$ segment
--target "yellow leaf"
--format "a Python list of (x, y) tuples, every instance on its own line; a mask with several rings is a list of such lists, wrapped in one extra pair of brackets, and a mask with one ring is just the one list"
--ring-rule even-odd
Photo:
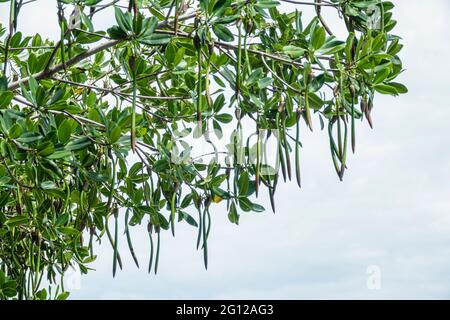
[(214, 203), (218, 203), (222, 201), (223, 199), (220, 197), (216, 195), (214, 195), (212, 200), (213, 200)]

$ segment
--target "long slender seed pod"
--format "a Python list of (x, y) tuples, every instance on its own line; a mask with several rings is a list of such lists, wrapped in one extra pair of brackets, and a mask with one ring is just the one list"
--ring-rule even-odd
[(289, 144), (287, 140), (286, 130), (285, 123), (285, 119), (283, 119), (283, 143), (285, 155), (288, 178), (290, 181), (291, 179), (292, 174), (291, 169), (291, 165), (290, 154), (289, 150), (290, 148)]
[(282, 147), (282, 137), (281, 130), (279, 124), (279, 111), (276, 115), (276, 121), (275, 119), (277, 134), (277, 167), (279, 162), (280, 165), (282, 170), (282, 175), (285, 182), (286, 180), (286, 169)]
[(35, 269), (35, 279), (34, 284), (35, 282), (34, 292), (36, 292), (39, 287), (39, 276), (41, 272), (40, 273), (41, 255), (41, 244), (39, 239), (37, 245), (38, 246), (36, 262)]
[(157, 274), (158, 268), (159, 259), (160, 251), (160, 227), (158, 226), (156, 227), (157, 237), (157, 246), (156, 250), (155, 267), (155, 274)]
[[(109, 220), (110, 215), (108, 215), (105, 224), (105, 231), (107, 235), (109, 241), (114, 251), (115, 246), (115, 242), (109, 229), (108, 222), (108, 218)], [(122, 269), (122, 262), (121, 257), (119, 252), (117, 252), (117, 262), (119, 266), (120, 269)]]
[(114, 208), (114, 219), (115, 223), (114, 240), (114, 245), (113, 264), (113, 277), (115, 277), (117, 267), (117, 263), (118, 259), (117, 260), (118, 252), (118, 209), (116, 208)]
[(258, 112), (257, 133), (256, 131), (257, 139), (257, 145), (255, 174), (255, 189), (256, 197), (258, 197), (259, 191), (260, 180), (261, 160), (261, 141), (259, 123), (259, 114)]
[(175, 238), (175, 220), (176, 202), (176, 189), (172, 194), (170, 203), (171, 209), (171, 215), (170, 217), (171, 229), (172, 234)]
[(209, 208), (206, 208), (207, 216), (208, 225), (207, 230), (206, 237), (208, 240), (210, 232), (211, 228), (211, 218)]
[(300, 161), (300, 125), (301, 111), (297, 109), (297, 115), (296, 132), (295, 151), (295, 158), (296, 174), (296, 178), (298, 186), (301, 188), (301, 180)]
[(151, 273), (153, 263), (154, 251), (154, 246), (152, 234), (153, 227), (150, 221), (147, 226), (148, 236), (149, 234), (150, 248), (150, 255), (148, 269), (148, 273)]
[(91, 226), (90, 229), (89, 243), (88, 248), (89, 246), (90, 255), (91, 257), (94, 256), (93, 247), (93, 238), (95, 231), (95, 227)]
[(6, 76), (7, 69), (9, 56), (9, 48), (12, 36), (13, 36), (14, 28), (15, 24), (15, 20), (16, 12), (15, 14), (16, 8), (16, 0), (10, 0), (10, 7), (9, 28), (9, 33), (6, 39), (4, 54), (4, 60), (3, 75)]
[(269, 196), (270, 200), (271, 208), (274, 214), (275, 214), (276, 210), (275, 209), (275, 205), (274, 192), (274, 188), (272, 187), (270, 188), (269, 189)]
[(125, 222), (124, 220), (125, 226), (125, 232), (129, 249), (133, 259), (137, 267), (139, 268), (139, 263), (134, 250), (133, 246), (129, 229), (129, 213), (130, 209), (128, 207), (125, 214)]
[[(227, 187), (227, 191), (229, 194), (231, 190), (230, 185), (230, 178), (231, 168), (229, 167), (227, 167), (226, 172), (226, 179)], [(227, 201), (227, 210), (229, 210), (230, 206), (231, 199), (228, 196)]]
[(340, 179), (341, 179), (340, 174), (340, 169), (336, 155), (338, 155), (337, 147), (336, 147), (333, 136), (333, 120), (331, 120), (329, 121), (328, 130), (330, 145), (330, 149), (333, 162), (336, 172)]
[(175, 0), (175, 15), (174, 24), (175, 36), (177, 36), (178, 32), (178, 25), (179, 9), (179, 0)]
[(205, 208), (203, 214), (203, 224), (202, 228), (203, 246), (203, 250), (204, 264), (206, 270), (208, 266), (208, 256), (207, 237), (207, 228), (206, 224), (207, 214), (207, 208)]
[(111, 175), (111, 179), (110, 183), (109, 190), (108, 198), (106, 206), (106, 212), (109, 213), (111, 206), (114, 193), (114, 190), (116, 178), (116, 162), (113, 156), (111, 149), (109, 147), (108, 152), (108, 157), (110, 158), (111, 162), (111, 171), (112, 169)]
[[(247, 69), (246, 71), (248, 75), (252, 72), (250, 63), (249, 59), (247, 43), (248, 39), (248, 33), (246, 33), (244, 37), (243, 48), (244, 46), (244, 53), (245, 63), (247, 67)], [(250, 21), (252, 21), (251, 19)]]
[(354, 106), (355, 100), (355, 89), (353, 85), (350, 85), (350, 90), (352, 102), (351, 107), (351, 136), (352, 152), (355, 153), (356, 143), (356, 135), (355, 130), (356, 132), (355, 125), (355, 104)]
[(136, 99), (137, 91), (136, 76), (134, 68), (134, 59), (133, 57), (132, 69), (133, 67), (132, 75), (133, 79), (132, 80), (132, 87), (133, 91), (132, 102), (132, 109), (131, 128), (131, 148), (134, 153), (136, 150)]
[(287, 180), (287, 176), (286, 165), (284, 157), (284, 151), (283, 149), (281, 139), (282, 139), (280, 136), (278, 144), (278, 154), (279, 162), (281, 166), (283, 179), (285, 183)]
[(338, 102), (336, 107), (337, 109), (337, 115), (336, 119), (337, 123), (337, 131), (338, 145), (339, 155), (339, 159), (342, 163), (343, 155), (343, 147), (342, 138), (341, 119), (339, 107), (339, 105)]
[(198, 210), (199, 218), (199, 224), (197, 238), (196, 249), (198, 250), (200, 246), (201, 238), (203, 227), (203, 223), (202, 213), (200, 207), (198, 207), (197, 210)]
[(198, 65), (198, 69), (197, 74), (198, 72), (197, 91), (197, 124), (201, 129), (202, 123), (202, 101), (201, 97), (202, 89), (202, 55), (201, 46), (199, 43), (198, 54), (198, 62), (197, 60)]
[(305, 117), (306, 122), (311, 131), (313, 131), (313, 128), (311, 114), (309, 103), (309, 85), (310, 79), (312, 75), (311, 72), (311, 67), (308, 63), (305, 67), (304, 74), (304, 78), (305, 94), (304, 99), (305, 99), (304, 103), (305, 109), (304, 111)]
[(242, 55), (242, 37), (241, 22), (241, 18), (239, 18), (236, 24), (236, 26), (238, 30), (238, 42), (237, 47), (238, 45), (237, 54), (236, 75), (236, 82), (235, 89), (236, 101), (239, 107), (239, 102), (241, 83), (241, 75)]
[(344, 141), (342, 158), (341, 163), (341, 169), (340, 171), (341, 181), (343, 178), (346, 167), (346, 156), (347, 152), (348, 128), (347, 124), (345, 120), (343, 120), (344, 126)]

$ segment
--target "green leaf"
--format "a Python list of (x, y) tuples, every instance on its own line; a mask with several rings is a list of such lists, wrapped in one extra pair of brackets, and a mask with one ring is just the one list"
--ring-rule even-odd
[(64, 144), (68, 142), (71, 136), (72, 132), (72, 126), (70, 120), (66, 119), (59, 125), (58, 130), (58, 137), (60, 141)]
[(2, 91), (4, 92), (0, 92), (0, 109), (2, 109), (8, 106), (11, 102), (14, 95), (12, 91)]
[(119, 26), (113, 26), (107, 30), (107, 32), (110, 38), (117, 40), (127, 39), (127, 33), (122, 30)]
[(253, 210), (253, 204), (248, 198), (244, 198), (240, 197), (238, 201), (239, 201), (239, 205), (242, 210), (246, 212), (249, 212)]
[(317, 25), (311, 37), (310, 42), (311, 45), (313, 49), (317, 50), (320, 49), (325, 42), (326, 36), (325, 30), (322, 26), (318, 25)]
[(216, 36), (221, 40), (225, 41), (226, 42), (230, 42), (234, 40), (234, 37), (230, 30), (228, 28), (221, 24), (214, 24), (213, 27), (213, 31)]
[(68, 292), (63, 292), (61, 293), (57, 296), (56, 300), (67, 300), (70, 295), (70, 293)]
[(110, 130), (109, 137), (109, 141), (111, 144), (115, 143), (119, 140), (122, 135), (122, 131), (120, 126), (114, 125), (112, 129)]
[(86, 148), (91, 145), (91, 141), (86, 137), (81, 137), (77, 139), (68, 143), (65, 148), (66, 150), (71, 151), (78, 151)]
[(291, 58), (296, 59), (301, 57), (305, 55), (306, 51), (306, 49), (290, 45), (283, 47), (283, 52), (291, 57)]
[(22, 129), (20, 125), (18, 123), (14, 123), (9, 130), (9, 136), (11, 139), (15, 139), (19, 137), (22, 133)]
[(1, 77), (0, 75), (0, 93), (5, 93), (3, 92), (7, 91), (8, 87), (8, 80), (6, 76), (2, 75)]
[(154, 172), (160, 172), (165, 170), (169, 168), (169, 162), (167, 160), (163, 159), (156, 161), (153, 166), (153, 168), (152, 168)]
[(25, 132), (18, 138), (16, 140), (21, 143), (25, 143), (27, 144), (35, 142), (42, 139), (43, 138), (40, 134), (32, 132)]
[(18, 215), (10, 218), (6, 221), (6, 225), (12, 228), (15, 227), (26, 224), (31, 220), (26, 216), (22, 215)]
[(198, 227), (198, 225), (194, 218), (190, 215), (187, 213), (183, 211), (180, 211), (181, 216), (183, 220), (184, 220), (190, 225), (196, 227)]
[(258, 0), (255, 6), (264, 9), (268, 9), (273, 8), (279, 5), (281, 3), (277, 1), (267, 0)]
[(215, 119), (220, 122), (224, 123), (228, 123), (232, 121), (233, 119), (232, 115), (224, 113), (222, 114), (215, 115)]
[(119, 8), (115, 7), (114, 6), (115, 12), (115, 17), (118, 24), (122, 31), (126, 33), (129, 32), (131, 32), (133, 30), (132, 26), (133, 24), (131, 15), (129, 12), (123, 13)]
[(152, 34), (154, 35), (147, 36), (140, 39), (138, 40), (143, 44), (150, 45), (150, 46), (167, 44), (168, 43), (170, 42), (171, 38), (169, 35), (163, 34)]
[(65, 158), (70, 156), (73, 154), (69, 151), (65, 150), (59, 150), (54, 152), (45, 158), (52, 160), (53, 160)]
[(228, 216), (229, 221), (237, 225), (239, 224), (239, 216), (234, 202), (232, 202), (229, 209)]
[(242, 171), (240, 175), (238, 180), (239, 194), (244, 196), (247, 195), (249, 188), (249, 176), (247, 171)]

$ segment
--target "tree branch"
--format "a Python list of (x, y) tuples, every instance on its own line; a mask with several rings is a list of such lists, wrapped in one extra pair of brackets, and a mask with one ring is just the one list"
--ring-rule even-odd
[[(65, 67), (69, 67), (74, 65), (104, 50), (106, 50), (120, 43), (125, 40), (111, 40), (89, 49), (85, 52), (65, 62), (65, 64), (61, 63), (47, 70), (42, 71), (32, 75), (32, 77), (38, 80), (49, 78), (58, 72), (62, 71)], [(29, 82), (30, 77), (26, 77), (14, 82), (13, 82), (8, 86), (8, 90), (14, 90), (20, 87), (21, 84), (25, 84)], [(178, 18), (178, 21), (187, 20), (192, 18), (196, 16), (196, 12), (190, 13)], [(162, 28), (169, 26), (173, 21), (164, 21), (159, 23), (157, 27)]]

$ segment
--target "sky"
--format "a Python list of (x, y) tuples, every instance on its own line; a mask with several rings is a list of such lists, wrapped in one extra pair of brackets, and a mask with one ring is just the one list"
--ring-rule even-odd
[[(409, 93), (398, 98), (377, 95), (373, 112), (375, 125), (372, 131), (365, 122), (358, 125), (356, 154), (349, 157), (345, 180), (341, 182), (337, 179), (329, 154), (327, 134), (318, 130), (303, 135), (303, 186), (300, 191), (295, 183), (279, 184), (277, 197), (277, 212), (242, 214), (239, 227), (229, 223), (224, 208), (219, 205), (212, 209), (212, 229), (209, 242), (209, 266), (207, 271), (203, 268), (202, 253), (195, 250), (196, 230), (186, 224), (178, 226), (175, 240), (167, 231), (162, 240), (159, 274), (148, 275), (146, 269), (149, 253), (148, 239), (144, 228), (133, 229), (134, 244), (142, 269), (134, 267), (123, 237), (120, 246), (125, 268), (112, 279), (112, 251), (107, 242), (98, 250), (98, 260), (91, 266), (97, 270), (83, 277), (71, 294), (71, 299), (449, 299), (450, 295), (450, 138), (448, 132), (450, 117), (450, 95), (449, 84), (450, 60), (445, 57), (445, 52), (450, 52), (450, 43), (448, 39), (450, 4), (447, 0), (395, 0), (394, 14), (398, 24), (395, 33), (403, 38), (404, 49), (401, 54), (406, 71), (398, 79), (409, 87)], [(57, 32), (54, 2), (45, 0), (31, 11), (25, 11), (20, 29), (27, 33), (39, 32), (52, 38)], [(258, 201), (269, 209), (268, 197), (263, 192)], [(0, 21), (5, 23), (6, 7), (0, 4)], [(327, 11), (323, 14), (337, 24), (342, 24)], [(104, 18), (98, 21), (99, 26), (111, 24), (110, 20)]]

